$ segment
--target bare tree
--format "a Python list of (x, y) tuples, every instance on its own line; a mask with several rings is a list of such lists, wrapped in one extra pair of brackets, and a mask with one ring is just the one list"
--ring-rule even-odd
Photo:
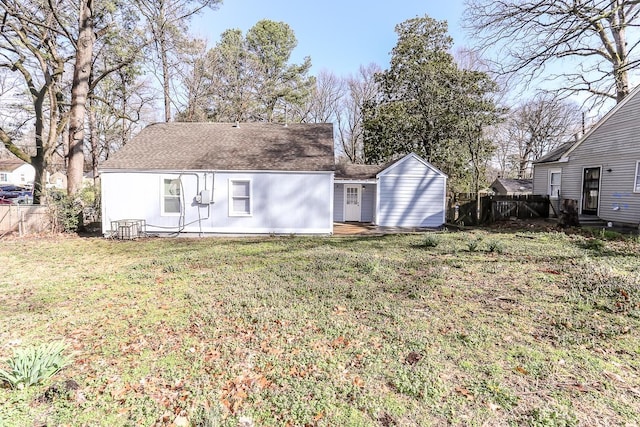
[(206, 47), (206, 42), (203, 40), (195, 39), (188, 42), (188, 48), (182, 53), (183, 61), (182, 59), (183, 67), (179, 80), (182, 87), (182, 98), (179, 102), (179, 112), (176, 120), (191, 122), (206, 121), (207, 117), (208, 103), (208, 99), (211, 93), (212, 87), (211, 81), (208, 77), (208, 69), (210, 65), (207, 54)]
[(538, 78), (546, 78), (558, 85), (557, 91), (564, 96), (585, 92), (596, 103), (610, 98), (619, 103), (630, 92), (629, 73), (640, 65), (638, 29), (640, 22), (640, 2), (635, 0), (468, 0), (465, 21), (469, 31), (477, 41), (477, 47), (485, 53), (491, 52), (498, 56), (494, 65), (501, 73), (521, 76), (529, 83)]
[(315, 80), (315, 87), (312, 89), (309, 101), (300, 107), (300, 111), (296, 112), (302, 122), (321, 123), (335, 122), (340, 114), (343, 98), (345, 94), (345, 86), (344, 81), (328, 70), (321, 70)]
[[(24, 111), (24, 119), (20, 119), (9, 129), (0, 128), (0, 139), (5, 147), (18, 158), (33, 165), (36, 171), (34, 185), (34, 202), (39, 204), (46, 179), (46, 170), (66, 125), (67, 116), (64, 112), (63, 79), (67, 57), (65, 53), (67, 47), (65, 35), (53, 11), (50, 7), (27, 1), (0, 0), (0, 9), (3, 15), (0, 34), (0, 67), (11, 72), (15, 83), (19, 84), (29, 98), (28, 109)], [(32, 124), (34, 130), (35, 152), (30, 153), (16, 143), (25, 124)]]
[(158, 72), (158, 77), (161, 83), (164, 102), (164, 118), (168, 123), (172, 118), (171, 110), (172, 98), (171, 87), (172, 71), (178, 64), (176, 54), (183, 49), (185, 41), (184, 35), (187, 31), (187, 24), (191, 18), (206, 8), (216, 8), (223, 0), (137, 0), (139, 9), (146, 19), (155, 52), (160, 65)]
[[(93, 0), (80, 0), (75, 26), (72, 19), (63, 15), (65, 8), (59, 7), (53, 11), (59, 24), (64, 19), (69, 22), (67, 27), (60, 25), (74, 48), (73, 79), (71, 85), (71, 101), (69, 114), (67, 179), (67, 193), (73, 197), (81, 188), (85, 162), (85, 127), (87, 120), (87, 111), (89, 98), (98, 84), (110, 74), (129, 66), (138, 56), (140, 47), (143, 43), (134, 30), (128, 34), (126, 48), (123, 42), (123, 33), (117, 29), (130, 28), (130, 19), (126, 13), (118, 13), (118, 9), (111, 10), (107, 9), (94, 10), (95, 5)], [(96, 54), (101, 54), (105, 56), (100, 63), (103, 67), (97, 67)], [(95, 121), (95, 117), (89, 117), (90, 130), (96, 130), (91, 126)], [(103, 36), (106, 40), (100, 40)]]
[(126, 144), (135, 132), (141, 128), (141, 123), (145, 118), (150, 120), (152, 105), (157, 100), (152, 95), (152, 91), (149, 84), (138, 75), (138, 67), (131, 66), (120, 69), (103, 79), (100, 85), (96, 86), (92, 91), (89, 98), (90, 107), (88, 113), (89, 138), (85, 140), (85, 151), (89, 154), (87, 168), (93, 171), (93, 176), (96, 177), (99, 162), (107, 160), (111, 154)]
[(375, 79), (375, 75), (383, 70), (376, 64), (372, 63), (367, 66), (360, 66), (357, 74), (346, 79), (347, 93), (343, 100), (342, 110), (342, 114), (338, 115), (337, 120), (338, 143), (340, 151), (344, 154), (351, 163), (364, 163), (363, 135), (364, 107), (366, 103), (376, 97), (378, 92), (378, 88)]
[(75, 61), (71, 91), (71, 106), (69, 116), (69, 133), (67, 179), (67, 190), (69, 195), (75, 195), (81, 187), (84, 168), (84, 155), (85, 117), (89, 92), (90, 77), (92, 69), (93, 50), (95, 41), (95, 33), (93, 0), (82, 0), (79, 5), (78, 28), (77, 40), (73, 40), (75, 47)]
[(497, 151), (503, 172), (512, 167), (518, 178), (529, 178), (531, 174), (531, 163), (569, 139), (580, 129), (581, 119), (581, 114), (578, 106), (574, 103), (554, 98), (548, 94), (540, 93), (535, 97), (516, 108), (512, 111), (502, 128), (501, 142)]

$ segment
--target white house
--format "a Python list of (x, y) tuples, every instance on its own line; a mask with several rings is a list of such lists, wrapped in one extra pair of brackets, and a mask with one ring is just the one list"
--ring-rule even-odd
[(333, 126), (329, 124), (300, 124), (244, 123), (237, 125), (226, 123), (163, 123), (149, 126), (100, 167), (102, 195), (102, 226), (105, 234), (117, 233), (121, 223), (127, 226), (144, 222), (148, 233), (316, 234), (332, 234), (334, 221), (368, 222), (382, 226), (437, 227), (444, 223), (446, 176), (414, 153), (384, 166), (335, 166), (333, 143)]
[(31, 165), (19, 159), (12, 159), (8, 160), (0, 160), (0, 185), (14, 185), (18, 186), (33, 185), (35, 178), (35, 168)]
[(333, 229), (333, 175), (334, 171), (333, 128), (331, 124), (299, 124), (243, 123), (239, 125), (224, 123), (163, 123), (149, 126), (101, 166), (102, 210), (103, 232), (112, 230), (112, 221), (145, 220), (147, 232), (156, 233), (192, 232), (197, 233), (281, 233), (330, 234)]

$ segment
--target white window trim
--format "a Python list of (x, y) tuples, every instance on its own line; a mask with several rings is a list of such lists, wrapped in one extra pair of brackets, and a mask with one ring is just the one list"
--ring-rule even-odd
[(636, 193), (640, 193), (640, 182), (639, 178), (640, 168), (640, 161), (636, 161), (636, 166), (634, 179), (634, 183), (633, 192)]
[[(229, 179), (228, 184), (228, 190), (229, 198), (228, 196), (229, 214), (230, 217), (249, 217), (253, 216), (253, 204), (254, 206), (253, 196), (252, 179)], [(248, 183), (249, 190), (249, 194), (247, 197), (249, 201), (249, 212), (242, 212), (234, 211), (233, 206), (234, 208), (233, 183)]]
[(560, 184), (559, 182), (560, 195), (562, 192), (562, 169), (558, 168), (553, 168), (555, 169), (550, 169), (548, 172), (548, 181), (547, 192), (550, 198), (550, 199), (554, 199), (556, 200), (560, 198), (560, 197), (561, 196), (552, 194), (552, 189), (551, 191), (552, 185), (551, 180), (552, 174), (560, 174)]
[(180, 212), (166, 212), (165, 207), (165, 198), (166, 196), (164, 192), (164, 180), (180, 180), (180, 178), (175, 176), (160, 176), (160, 190), (161, 212), (161, 216), (172, 217), (177, 217), (182, 215), (183, 204), (183, 200), (182, 195), (177, 196), (180, 204)]

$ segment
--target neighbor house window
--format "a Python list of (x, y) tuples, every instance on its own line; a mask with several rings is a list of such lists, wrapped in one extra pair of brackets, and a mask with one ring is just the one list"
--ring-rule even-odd
[(229, 180), (229, 216), (250, 216), (252, 213), (251, 182), (248, 180)]
[(636, 192), (640, 193), (640, 161), (637, 161), (636, 163), (636, 167), (634, 185), (634, 192)]
[(0, 182), (8, 182), (8, 174), (4, 173), (0, 173)]
[(559, 198), (561, 189), (561, 170), (559, 169), (549, 170), (549, 196), (552, 198)]
[(162, 178), (162, 215), (179, 215), (181, 212), (181, 183), (180, 179), (172, 178)]

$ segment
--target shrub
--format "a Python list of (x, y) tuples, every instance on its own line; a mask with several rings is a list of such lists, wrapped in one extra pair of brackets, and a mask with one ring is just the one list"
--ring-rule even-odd
[(622, 240), (624, 239), (623, 235), (619, 232), (613, 230), (603, 229), (602, 229), (599, 234), (600, 234), (600, 238), (604, 240)]
[(502, 254), (504, 250), (504, 246), (503, 246), (502, 242), (495, 240), (497, 241), (492, 241), (488, 243), (488, 246), (489, 252), (494, 253)]
[(427, 248), (433, 248), (437, 247), (439, 243), (439, 239), (435, 235), (431, 234), (428, 234), (423, 242), (423, 246)]
[(47, 202), (54, 231), (70, 233), (75, 232), (84, 225), (84, 213), (87, 209), (93, 212), (100, 212), (100, 200), (99, 193), (93, 186), (88, 186), (79, 191), (76, 197), (69, 197), (65, 192), (58, 190), (52, 190), (47, 195)]
[(602, 252), (605, 248), (605, 243), (603, 240), (597, 239), (588, 239), (583, 245), (584, 248), (598, 252)]
[(482, 241), (482, 238), (480, 237), (477, 238), (472, 240), (467, 243), (468, 248), (470, 252), (474, 252), (478, 250), (480, 242)]
[(68, 365), (69, 359), (62, 354), (66, 347), (61, 341), (48, 344), (44, 344), (34, 347), (16, 350), (13, 357), (6, 361), (10, 371), (0, 370), (0, 381), (9, 384), (10, 388), (18, 389), (37, 384), (42, 381), (49, 378)]
[(78, 199), (72, 199), (67, 194), (60, 191), (53, 191), (47, 194), (47, 203), (49, 207), (49, 212), (54, 231), (70, 233), (77, 231), (82, 213), (82, 207)]

